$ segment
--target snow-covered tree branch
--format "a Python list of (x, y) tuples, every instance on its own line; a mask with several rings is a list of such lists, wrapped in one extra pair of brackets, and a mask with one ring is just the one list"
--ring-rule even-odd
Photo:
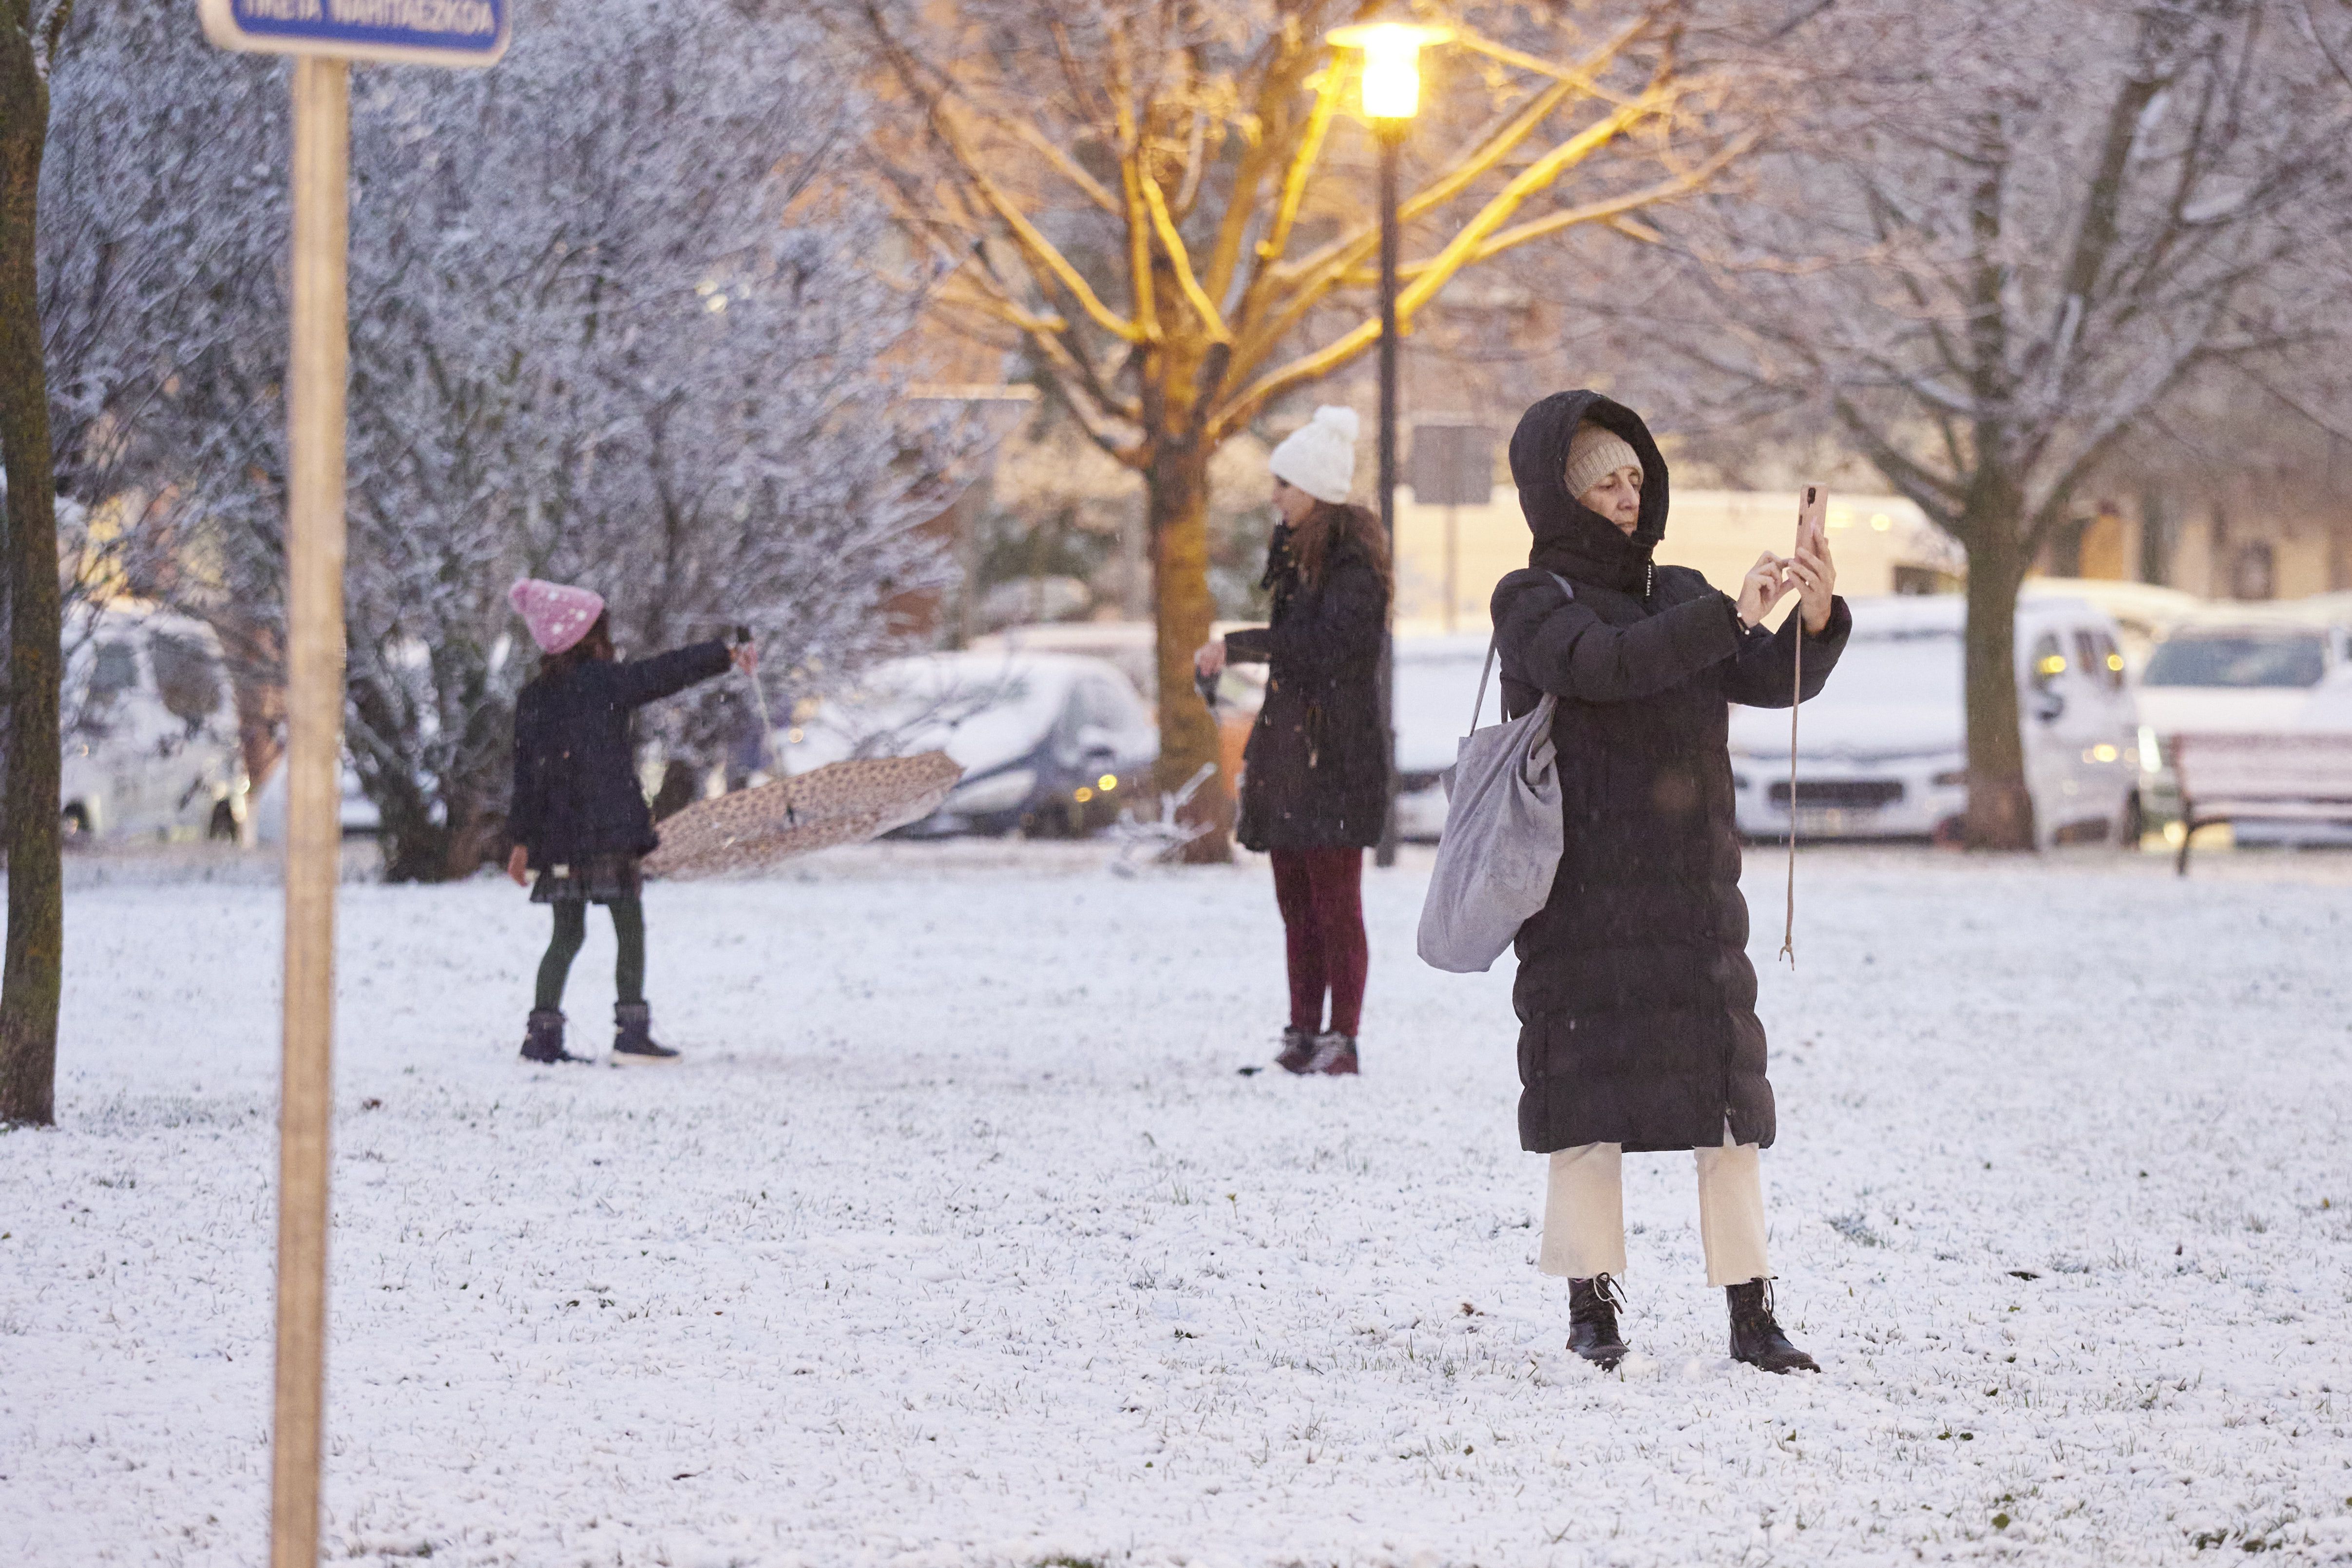
[[(588, 10), (529, 7), (508, 60), (487, 74), (362, 70), (353, 91), (349, 622), (351, 758), (383, 816), (392, 876), (461, 874), (498, 847), (512, 697), (531, 664), (503, 597), (522, 572), (574, 578), (607, 594), (620, 640), (640, 649), (746, 622), (766, 641), (778, 691), (830, 679), (894, 643), (887, 602), (941, 584), (945, 559), (913, 530), (943, 504), (961, 447), (954, 432), (906, 413), (887, 367), (916, 305), (867, 269), (880, 231), (832, 182), (859, 110), (803, 25), (778, 7), (625, 0)], [(273, 647), (281, 559), (284, 96), (278, 67), (211, 54), (185, 27), (123, 63), (110, 111), (129, 124), (164, 127), (194, 164), (143, 223), (114, 210), (106, 181), (81, 187), (141, 266), (183, 265), (148, 253), (168, 244), (202, 268), (207, 287), (182, 302), (172, 373), (122, 426), (149, 489), (202, 526), (201, 578), (183, 587), (258, 621), (257, 647)], [(706, 697), (699, 723), (673, 717), (670, 741), (708, 752), (719, 728)]]
[(1970, 834), (1977, 843), (2014, 847), (2032, 842), (2011, 665), (2012, 601), (2027, 564), (2116, 442), (2205, 367), (2274, 354), (2346, 326), (2341, 306), (2290, 286), (2292, 258), (2305, 246), (2340, 244), (2347, 231), (2348, 104), (2315, 37), (2294, 24), (2302, 0), (2149, 0), (2126, 6), (2042, 0), (1935, 7), (1868, 0), (1824, 14), (1772, 49), (1803, 48), (1815, 81), (1745, 193), (1652, 219), (1663, 252), (1680, 258), (1684, 288), (1658, 337), (1749, 412), (1807, 413), (1826, 423), (1966, 545), (1970, 558)]

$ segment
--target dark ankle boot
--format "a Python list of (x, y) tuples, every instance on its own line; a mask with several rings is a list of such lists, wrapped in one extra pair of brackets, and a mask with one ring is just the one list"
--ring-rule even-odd
[(566, 1052), (564, 1046), (565, 1017), (558, 1009), (533, 1010), (528, 1017), (526, 1037), (520, 1052), (522, 1058), (535, 1063), (549, 1064), (583, 1061), (586, 1058)]
[(1777, 1373), (1797, 1371), (1820, 1372), (1819, 1364), (1789, 1340), (1773, 1316), (1770, 1280), (1760, 1279), (1726, 1288), (1730, 1319), (1730, 1353), (1735, 1360)]
[(1317, 1031), (1293, 1026), (1284, 1028), (1282, 1048), (1276, 1059), (1277, 1065), (1292, 1074), (1304, 1074), (1307, 1069), (1317, 1049)]
[(1314, 1054), (1304, 1070), (1307, 1073), (1332, 1076), (1351, 1076), (1360, 1073), (1356, 1037), (1332, 1031), (1316, 1037)]
[(1622, 1292), (1612, 1277), (1604, 1274), (1591, 1279), (1570, 1279), (1570, 1333), (1566, 1348), (1605, 1371), (1615, 1368), (1629, 1351), (1618, 1327), (1617, 1313), (1622, 1303)]
[(616, 1004), (614, 1015), (616, 1030), (612, 1059), (617, 1064), (635, 1064), (676, 1061), (679, 1056), (678, 1052), (656, 1043), (650, 1036), (650, 1004), (639, 1002)]

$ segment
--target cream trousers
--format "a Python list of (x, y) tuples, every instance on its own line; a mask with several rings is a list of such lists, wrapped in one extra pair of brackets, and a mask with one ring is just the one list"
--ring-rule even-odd
[[(1602, 1274), (1622, 1278), (1626, 1270), (1622, 1178), (1622, 1145), (1598, 1142), (1550, 1153), (1547, 1199), (1538, 1267), (1543, 1273), (1586, 1279)], [(1727, 1122), (1723, 1147), (1696, 1149), (1701, 1236), (1709, 1286), (1729, 1286), (1769, 1276), (1759, 1146), (1734, 1143)]]

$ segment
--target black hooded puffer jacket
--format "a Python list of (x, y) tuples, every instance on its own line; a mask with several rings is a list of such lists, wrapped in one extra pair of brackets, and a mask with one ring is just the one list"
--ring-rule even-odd
[[(1507, 713), (1525, 713), (1548, 691), (1560, 698), (1553, 728), (1564, 798), (1565, 851), (1548, 903), (1517, 936), (1522, 1144), (1538, 1152), (1606, 1141), (1637, 1151), (1721, 1144), (1727, 1123), (1737, 1142), (1771, 1144), (1777, 1129), (1751, 963), (1727, 741), (1728, 703), (1786, 708), (1792, 701), (1792, 642), (1802, 627), (1792, 611), (1778, 634), (1741, 626), (1734, 602), (1691, 569), (1652, 564), (1667, 517), (1667, 469), (1647, 429), (1632, 411), (1593, 392), (1554, 394), (1526, 412), (1510, 444), (1512, 471), (1534, 539), (1529, 569), (1505, 576), (1492, 597)], [(1564, 491), (1570, 437), (1588, 417), (1626, 438), (1645, 468), (1640, 521), (1630, 538)], [(1823, 635), (1804, 639), (1804, 694), (1817, 695), (1844, 644), (1851, 619), (1841, 599)], [(1572, 601), (1550, 577), (1555, 572), (1573, 584)]]

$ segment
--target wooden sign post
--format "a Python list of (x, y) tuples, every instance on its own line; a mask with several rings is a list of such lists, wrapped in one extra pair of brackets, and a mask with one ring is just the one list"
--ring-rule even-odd
[(385, 24), (382, 0), (199, 0), (205, 33), (220, 47), (294, 55), (291, 93), (291, 281), (287, 541), (288, 823), (286, 842), (282, 1078), (270, 1555), (271, 1568), (314, 1568), (319, 1561), (332, 1075), (334, 918), (340, 864), (341, 733), (344, 697), (345, 440), (350, 64), (352, 58), (474, 67), (494, 64), (507, 45), (505, 0), (449, 0), (427, 13), (449, 29), (442, 33)]

